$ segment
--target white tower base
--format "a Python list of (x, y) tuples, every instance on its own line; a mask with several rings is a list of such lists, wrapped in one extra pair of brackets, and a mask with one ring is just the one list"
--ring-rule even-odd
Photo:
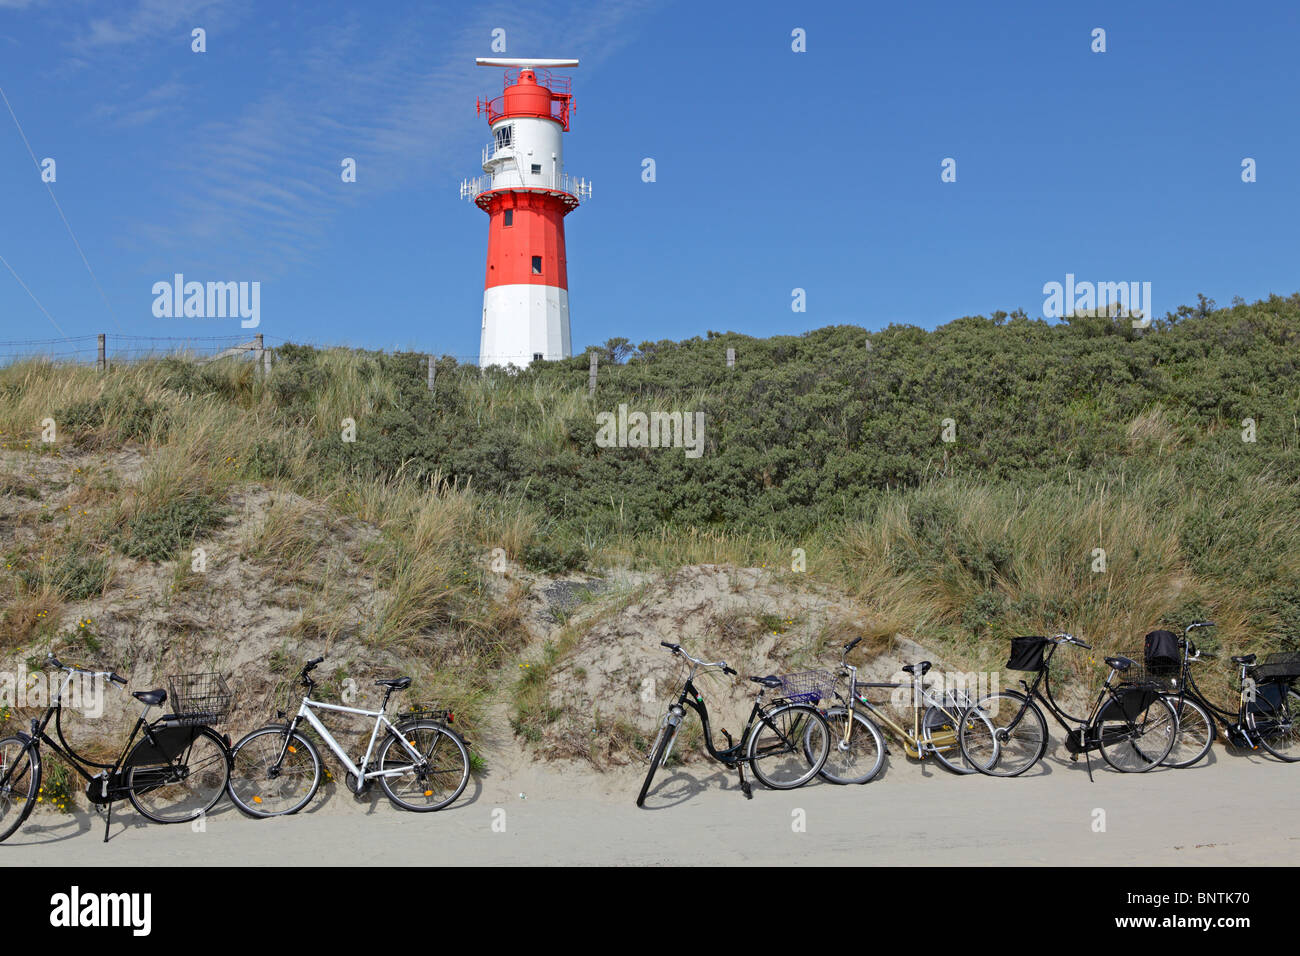
[[(525, 368), (539, 356), (547, 361), (568, 358), (572, 355), (570, 333), (568, 293), (565, 289), (535, 284), (508, 284), (485, 289), (479, 367), (495, 365)], [(520, 351), (526, 342), (528, 350)]]

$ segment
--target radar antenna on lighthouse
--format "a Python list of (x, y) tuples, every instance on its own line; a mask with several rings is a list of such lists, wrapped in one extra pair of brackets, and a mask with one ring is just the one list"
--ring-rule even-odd
[(568, 76), (552, 76), (550, 69), (578, 67), (577, 59), (477, 58), (477, 65), (506, 68), (503, 95), (476, 103), (478, 113), (486, 113), (493, 137), (482, 152), (483, 175), (461, 182), (461, 194), (489, 214), (489, 231), (479, 364), (526, 367), (533, 361), (569, 358), (571, 352), (564, 217), (591, 195), (591, 184), (564, 172), (562, 134), (568, 131), (574, 107)]

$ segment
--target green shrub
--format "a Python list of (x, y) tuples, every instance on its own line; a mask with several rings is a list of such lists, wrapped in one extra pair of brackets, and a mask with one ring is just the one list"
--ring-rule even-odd
[(157, 509), (143, 512), (130, 519), (124, 532), (115, 537), (114, 545), (127, 556), (154, 561), (164, 561), (173, 558), (180, 549), (189, 547), (198, 535), (218, 523), (226, 512), (212, 496), (195, 495), (175, 499)]

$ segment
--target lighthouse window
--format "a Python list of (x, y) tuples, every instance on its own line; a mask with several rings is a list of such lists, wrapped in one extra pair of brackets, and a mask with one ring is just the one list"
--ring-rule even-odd
[(507, 125), (494, 130), (497, 149), (502, 149), (512, 145), (512, 125)]
[(506, 209), (503, 213), (503, 226), (509, 227), (513, 225), (513, 209)]
[(533, 361), (543, 361), (543, 353), (533, 353)]
[(542, 256), (532, 256), (532, 274), (537, 275), (542, 275)]
[(531, 173), (535, 175), (541, 175), (541, 164), (531, 164)]

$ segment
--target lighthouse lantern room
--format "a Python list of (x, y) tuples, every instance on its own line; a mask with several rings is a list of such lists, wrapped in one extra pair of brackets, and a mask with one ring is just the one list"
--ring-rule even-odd
[(478, 112), (486, 114), (493, 138), (482, 150), (482, 176), (461, 182), (461, 198), (470, 199), (490, 216), (479, 364), (526, 367), (533, 361), (569, 358), (571, 351), (564, 217), (592, 194), (590, 182), (570, 177), (564, 170), (562, 134), (568, 131), (574, 107), (568, 76), (553, 76), (551, 69), (577, 67), (578, 60), (479, 58), (477, 65), (506, 68), (503, 95), (478, 103)]

